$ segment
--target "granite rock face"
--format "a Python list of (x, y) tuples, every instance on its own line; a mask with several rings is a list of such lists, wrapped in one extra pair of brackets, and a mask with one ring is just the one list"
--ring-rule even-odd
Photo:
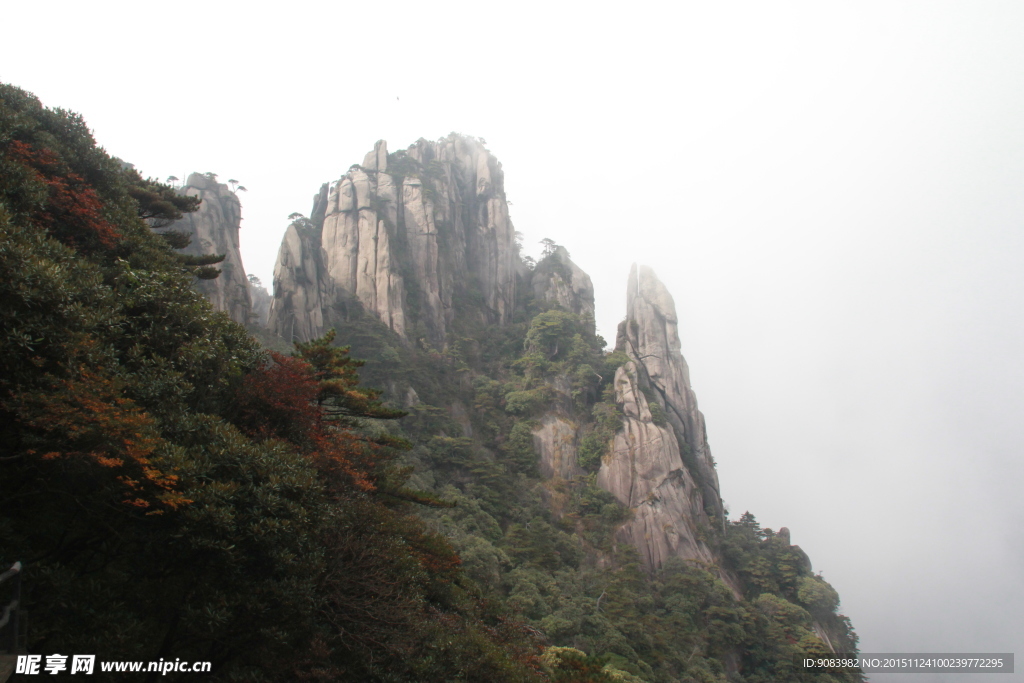
[[(378, 141), (364, 159), (318, 195), (310, 221), (311, 231), (302, 241), (303, 258), (298, 258), (298, 244), (283, 244), (275, 272), (274, 301), (270, 318), (270, 329), (288, 340), (305, 340), (320, 333), (334, 305), (345, 298), (354, 300), (400, 336), (410, 339), (423, 337), (434, 346), (443, 347), (455, 315), (471, 316), (485, 323), (501, 325), (510, 320), (513, 310), (519, 259), (503, 187), (503, 173), (497, 160), (475, 139), (453, 134), (434, 143), (421, 139), (407, 149), (390, 155), (385, 141)], [(286, 234), (285, 243), (298, 240)]]
[(698, 409), (696, 397), (690, 385), (688, 365), (682, 355), (674, 299), (650, 267), (632, 265), (627, 290), (627, 317), (619, 326), (616, 348), (626, 353), (636, 363), (640, 385), (651, 391), (664, 410), (668, 423), (679, 438), (681, 451), (692, 474), (701, 487), (709, 511), (722, 520), (722, 507), (717, 473), (707, 440), (704, 416)]
[(674, 300), (650, 268), (632, 266), (627, 291), (627, 317), (618, 330), (617, 349), (626, 353), (631, 360), (617, 370), (614, 381), (615, 400), (623, 414), (623, 426), (614, 438), (610, 454), (604, 458), (596, 481), (635, 513), (619, 531), (619, 538), (636, 546), (646, 567), (657, 568), (672, 556), (715, 564), (715, 556), (702, 539), (701, 529), (724, 521), (716, 471), (706, 440), (703, 420), (690, 385), (687, 366), (681, 354)]
[(640, 387), (638, 367), (635, 361), (618, 368), (614, 379), (615, 399), (623, 413), (623, 428), (615, 435), (610, 454), (604, 457), (596, 482), (633, 511), (633, 518), (622, 526), (618, 533), (620, 539), (637, 547), (645, 567), (659, 568), (670, 557), (699, 560), (710, 564), (715, 561), (712, 552), (699, 537), (699, 526), (708, 521), (700, 489), (682, 459), (678, 441), (670, 426), (656, 425), (648, 401)]
[[(518, 279), (536, 301), (594, 319), (594, 288), (589, 276), (572, 262), (566, 249), (558, 247), (531, 272), (523, 268), (504, 196), (502, 169), (492, 155), (475, 139), (454, 135), (435, 142), (422, 140), (393, 155), (380, 140), (361, 162), (315, 196), (311, 218), (298, 220), (287, 229), (276, 264), (269, 328), (287, 340), (309, 340), (333, 324), (332, 315), (355, 303), (404, 339), (444, 349), (455, 318), (462, 315), (477, 322), (499, 326), (512, 321)], [(673, 556), (715, 564), (715, 555), (701, 538), (723, 518), (716, 473), (680, 347), (675, 307), (671, 296), (649, 268), (633, 268), (629, 279), (627, 319), (620, 328), (616, 346), (631, 359), (614, 376), (615, 399), (623, 413), (622, 424), (597, 475), (597, 483), (634, 511), (632, 519), (619, 528), (618, 539), (636, 546), (645, 565), (653, 570)], [(541, 471), (549, 480), (570, 480), (584, 474), (578, 463), (579, 426), (567, 377), (548, 379), (554, 399), (532, 432)], [(472, 433), (464, 405), (452, 404), (450, 412), (466, 436)]]
[(567, 311), (580, 315), (589, 315), (592, 320), (595, 314), (594, 289), (590, 277), (569, 258), (569, 253), (564, 247), (558, 246), (552, 254), (540, 262), (532, 273), (531, 284), (534, 296), (537, 300), (552, 303)]
[(239, 236), (241, 216), (241, 209), (238, 197), (225, 185), (204, 174), (191, 173), (180, 192), (185, 195), (198, 197), (202, 200), (197, 211), (187, 215), (163, 229), (183, 232), (191, 234), (191, 243), (180, 252), (192, 255), (224, 254), (225, 260), (215, 266), (222, 271), (214, 280), (199, 280), (195, 286), (211, 303), (216, 310), (225, 312), (238, 323), (245, 324), (252, 322), (252, 305), (247, 276), (242, 262)]
[(269, 318), (269, 328), (286, 340), (308, 340), (321, 336), (325, 332), (323, 309), (328, 296), (324, 289), (326, 284), (322, 275), (324, 268), (318, 232), (309, 220), (300, 220), (292, 223), (286, 230), (274, 269), (274, 297), (270, 305)]
[(565, 417), (550, 412), (542, 418), (540, 426), (532, 432), (535, 449), (540, 457), (539, 469), (546, 478), (569, 480), (584, 473), (577, 463), (577, 426)]

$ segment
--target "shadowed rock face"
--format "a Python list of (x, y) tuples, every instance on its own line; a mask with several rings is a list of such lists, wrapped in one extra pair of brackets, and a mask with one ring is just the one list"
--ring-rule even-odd
[[(620, 325), (616, 348), (626, 353), (632, 360), (617, 370), (615, 378), (615, 399), (623, 413), (623, 427), (614, 438), (611, 454), (605, 457), (598, 475), (598, 483), (635, 512), (633, 519), (620, 529), (620, 538), (636, 546), (647, 568), (656, 568), (671, 556), (714, 563), (713, 553), (700, 538), (700, 527), (712, 525), (712, 514), (720, 525), (723, 518), (717, 476), (706, 440), (703, 417), (697, 409), (696, 398), (689, 384), (688, 369), (681, 354), (674, 300), (650, 268), (632, 266), (627, 291), (627, 319)], [(656, 402), (665, 419), (652, 416), (651, 402)]]
[(181, 193), (186, 195), (198, 197), (202, 200), (198, 210), (169, 225), (165, 229), (190, 233), (192, 242), (181, 252), (192, 255), (224, 254), (226, 259), (216, 266), (222, 273), (214, 280), (199, 280), (195, 286), (212, 304), (216, 310), (224, 311), (234, 320), (242, 324), (250, 324), (252, 315), (252, 307), (247, 276), (241, 258), (239, 236), (241, 216), (240, 202), (235, 194), (224, 184), (219, 183), (203, 174), (191, 173)]
[(264, 286), (250, 283), (250, 297), (252, 302), (253, 318), (258, 326), (262, 328), (267, 327), (269, 319), (269, 313), (272, 297)]
[(295, 245), (282, 246), (275, 275), (274, 298), (270, 319), (271, 329), (287, 339), (305, 340), (321, 332), (331, 306), (343, 298), (353, 298), (399, 335), (409, 338), (419, 324), (431, 343), (442, 348), (455, 315), (475, 316), (487, 324), (504, 324), (511, 319), (515, 298), (516, 269), (519, 260), (503, 188), (503, 175), (497, 160), (475, 139), (454, 135), (433, 143), (422, 139), (399, 154), (389, 155), (385, 141), (379, 141), (370, 153), (317, 199), (310, 225), (308, 266), (300, 273)]

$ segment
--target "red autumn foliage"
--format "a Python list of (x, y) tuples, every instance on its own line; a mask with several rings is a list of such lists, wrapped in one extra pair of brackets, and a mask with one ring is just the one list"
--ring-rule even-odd
[(373, 468), (377, 446), (352, 430), (332, 423), (325, 415), (325, 410), (318, 400), (322, 387), (311, 365), (302, 359), (271, 352), (271, 363), (246, 377), (237, 395), (236, 404), (238, 412), (235, 422), (243, 432), (257, 439), (280, 439), (298, 446), (311, 460), (329, 485), (343, 488), (352, 485), (366, 492), (375, 488), (369, 473)]
[(94, 189), (87, 184), (83, 178), (67, 169), (54, 152), (45, 148), (37, 148), (24, 142), (15, 140), (8, 145), (7, 154), (10, 159), (28, 169), (34, 180), (46, 186), (48, 195), (45, 203), (34, 211), (33, 220), (55, 238), (67, 245), (79, 249), (113, 248), (119, 235), (111, 225), (102, 216), (102, 204)]
[(272, 362), (260, 370), (247, 376), (236, 398), (236, 405), (239, 411), (235, 423), (248, 435), (262, 440), (274, 438), (306, 446), (318, 426), (320, 419), (315, 401), (318, 391), (318, 386), (309, 364), (300, 359), (270, 352)]
[(90, 463), (94, 466), (87, 471), (114, 488), (128, 506), (150, 510), (150, 514), (159, 514), (165, 509), (173, 510), (189, 503), (176, 489), (178, 477), (159, 468), (153, 461), (154, 454), (162, 442), (151, 416), (124, 396), (117, 380), (80, 368), (75, 377), (57, 380), (44, 390), (11, 395), (3, 404), (29, 431), (29, 447), (24, 454), (45, 461), (66, 462), (75, 471), (75, 466)]
[(310, 454), (311, 459), (329, 486), (335, 493), (342, 492), (351, 485), (362, 491), (372, 491), (375, 487), (372, 475), (377, 447), (372, 443), (347, 429), (340, 429), (322, 422), (314, 437), (314, 447)]
[(462, 560), (450, 543), (445, 537), (428, 529), (418, 519), (408, 518), (403, 535), (410, 549), (423, 568), (438, 581), (449, 582), (454, 581), (462, 564)]

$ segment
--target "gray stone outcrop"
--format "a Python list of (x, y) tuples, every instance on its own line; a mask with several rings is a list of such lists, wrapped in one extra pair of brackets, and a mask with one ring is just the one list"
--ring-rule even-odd
[[(657, 568), (672, 556), (714, 564), (717, 560), (703, 539), (713, 526), (724, 522), (717, 477), (706, 440), (703, 417), (697, 409), (696, 398), (689, 384), (688, 369), (680, 351), (677, 316), (673, 299), (651, 268), (632, 266), (627, 289), (627, 317), (618, 330), (617, 349), (626, 353), (631, 360), (617, 370), (614, 380), (615, 400), (623, 414), (622, 428), (614, 437), (610, 453), (603, 458), (596, 482), (634, 512), (632, 518), (619, 529), (618, 538), (635, 546), (648, 569)], [(731, 577), (723, 576), (727, 583), (735, 584)]]
[(596, 482), (633, 511), (633, 517), (620, 528), (618, 537), (636, 547), (645, 566), (656, 569), (672, 556), (714, 563), (713, 553), (701, 539), (700, 525), (707, 524), (700, 488), (683, 462), (677, 438), (670, 427), (655, 424), (648, 401), (639, 386), (637, 363), (631, 362), (617, 369), (614, 381), (615, 399), (623, 413), (622, 429), (615, 435), (610, 454), (604, 457)]
[[(298, 259), (294, 246), (282, 245), (277, 269), (289, 277), (275, 278), (275, 299), (270, 322), (271, 330), (286, 338), (303, 340), (323, 327), (333, 304), (344, 296), (352, 298), (399, 335), (410, 339), (418, 325), (432, 345), (443, 347), (456, 314), (470, 316), (486, 324), (504, 325), (511, 317), (515, 300), (516, 270), (519, 260), (504, 194), (502, 169), (496, 159), (475, 139), (454, 134), (433, 143), (422, 139), (398, 154), (389, 154), (386, 142), (378, 141), (364, 159), (318, 196), (311, 221), (315, 231), (309, 235), (309, 259)], [(310, 266), (300, 273), (297, 269), (299, 262)], [(287, 268), (279, 260), (290, 259)]]
[(691, 473), (700, 485), (709, 509), (720, 519), (724, 519), (717, 474), (708, 444), (703, 414), (698, 410), (696, 397), (690, 385), (688, 366), (681, 353), (677, 314), (673, 298), (651, 268), (634, 264), (631, 269), (627, 289), (627, 317), (619, 326), (616, 348), (625, 352), (636, 363), (640, 384), (651, 391), (663, 408), (668, 422), (679, 438), (681, 449)]
[(304, 341), (321, 336), (325, 331), (323, 311), (329, 293), (323, 290), (326, 283), (322, 274), (324, 269), (319, 237), (315, 228), (310, 221), (303, 219), (292, 223), (285, 232), (274, 269), (274, 294), (269, 313), (269, 328), (284, 339)]
[(251, 281), (249, 291), (252, 304), (252, 317), (254, 321), (259, 327), (264, 328), (268, 326), (272, 296), (262, 284), (258, 284)]
[(541, 261), (534, 270), (531, 277), (531, 286), (535, 299), (553, 304), (567, 311), (580, 315), (589, 315), (592, 320), (595, 313), (594, 288), (590, 277), (571, 260), (568, 251), (559, 245), (552, 254)]
[(216, 266), (221, 272), (217, 278), (210, 280), (197, 280), (196, 287), (211, 303), (216, 310), (223, 311), (238, 323), (249, 324), (253, 321), (248, 279), (242, 261), (240, 249), (240, 235), (241, 207), (238, 197), (225, 185), (204, 174), (191, 173), (180, 192), (185, 195), (201, 198), (201, 202), (197, 211), (185, 215), (181, 219), (162, 229), (190, 233), (191, 241), (180, 253), (196, 255), (224, 254), (225, 260)]
[(534, 443), (534, 447), (540, 458), (539, 468), (542, 475), (549, 479), (571, 480), (574, 476), (584, 474), (577, 461), (577, 426), (564, 416), (548, 413), (541, 419), (539, 427), (532, 432)]

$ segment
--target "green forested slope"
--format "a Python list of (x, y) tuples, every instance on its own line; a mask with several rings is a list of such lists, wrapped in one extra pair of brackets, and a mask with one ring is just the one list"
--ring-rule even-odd
[[(546, 643), (579, 649), (597, 663), (615, 668), (620, 676), (652, 681), (725, 680), (763, 681), (834, 680), (825, 675), (808, 676), (794, 665), (798, 658), (830, 652), (812, 629), (815, 620), (843, 651), (856, 649), (856, 638), (846, 618), (836, 614), (839, 598), (825, 581), (813, 574), (805, 554), (760, 526), (749, 512), (720, 531), (706, 528), (707, 538), (745, 592), (739, 601), (710, 567), (676, 561), (651, 576), (644, 572), (632, 548), (615, 542), (613, 529), (631, 513), (595, 483), (595, 473), (621, 420), (610, 386), (615, 369), (628, 359), (621, 353), (603, 353), (604, 340), (594, 334), (593, 320), (546, 308), (521, 287), (516, 322), (504, 328), (482, 325), (469, 316), (458, 318), (447, 352), (404, 344), (373, 317), (350, 307), (337, 311), (338, 337), (366, 362), (362, 373), (366, 382), (403, 396), (405, 383), (416, 388), (420, 401), (396, 427), (414, 446), (401, 460), (414, 470), (410, 484), (456, 504), (455, 508), (423, 511), (419, 515), (449, 538), (462, 559), (462, 571), (488, 600), (503, 603), (544, 635)], [(537, 470), (531, 430), (552, 407), (583, 425), (579, 461), (588, 473), (571, 482), (545, 480)], [(465, 407), (465, 419), (454, 420), (452, 405)], [(570, 387), (571, 406), (554, 386)]]
[[(584, 426), (580, 465), (593, 473), (619, 420), (607, 383), (624, 357), (605, 353), (591, 321), (537, 304), (522, 286), (514, 323), (499, 329), (460, 318), (446, 350), (405, 343), (354, 304), (335, 310), (336, 336), (298, 347), (291, 357), (265, 351), (245, 330), (211, 308), (192, 288), (195, 276), (211, 276), (209, 263), (179, 257), (180, 236), (160, 237), (142, 220), (195, 207), (163, 204), (173, 193), (135, 174), (97, 148), (81, 118), (45, 109), (31, 96), (8, 85), (0, 90), (0, 563), (24, 562), (31, 653), (96, 653), (100, 659), (210, 659), (217, 680), (603, 681), (751, 681), (852, 680), (852, 675), (804, 674), (795, 658), (826, 652), (812, 620), (851, 649), (856, 642), (829, 586), (813, 575), (805, 557), (747, 515), (707, 537), (744, 590), (740, 599), (706, 567), (671, 563), (652, 576), (642, 571), (631, 548), (614, 543), (613, 529), (630, 514), (587, 475), (555, 485), (539, 476), (531, 422), (553, 405)], [(382, 388), (395, 406), (357, 384)], [(556, 380), (570, 387), (568, 400), (552, 388)]]

